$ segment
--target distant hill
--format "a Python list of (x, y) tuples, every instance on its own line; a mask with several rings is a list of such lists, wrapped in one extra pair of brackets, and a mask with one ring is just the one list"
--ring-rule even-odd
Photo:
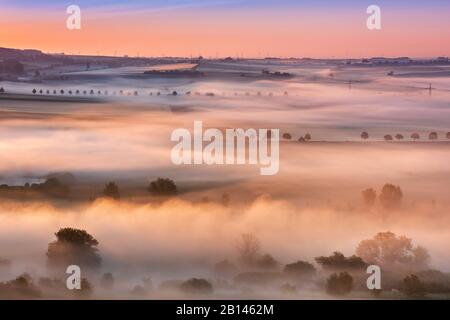
[(13, 60), (22, 62), (37, 61), (56, 61), (54, 62), (65, 60), (69, 58), (63, 56), (59, 57), (43, 53), (39, 50), (31, 49), (23, 49), (25, 50), (18, 49), (6, 48), (0, 47), (0, 60)]

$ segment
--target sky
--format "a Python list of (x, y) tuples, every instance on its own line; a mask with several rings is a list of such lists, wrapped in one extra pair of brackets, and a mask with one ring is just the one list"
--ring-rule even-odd
[[(33, 48), (52, 53), (145, 56), (187, 56), (224, 57), (228, 56), (259, 57), (271, 56), (292, 57), (341, 58), (379, 56), (433, 57), (450, 55), (450, 0), (431, 0), (427, 1), (345, 0), (340, 1), (320, 0), (311, 1), (293, 0), (139, 0), (131, 1), (101, 0), (40, 0), (0, 0), (0, 47)], [(374, 3), (381, 8), (381, 30), (368, 30), (366, 24), (367, 17), (366, 8)], [(68, 15), (65, 8), (74, 4), (81, 8), (81, 30), (70, 30), (65, 26)]]

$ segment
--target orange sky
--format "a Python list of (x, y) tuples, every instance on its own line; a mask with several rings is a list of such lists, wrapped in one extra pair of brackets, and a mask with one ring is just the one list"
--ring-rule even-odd
[(326, 11), (310, 9), (306, 11), (294, 12), (278, 9), (271, 10), (231, 11), (196, 11), (192, 9), (182, 10), (154, 12), (139, 11), (119, 13), (91, 9), (82, 11), (82, 30), (71, 31), (65, 28), (66, 13), (53, 11), (36, 13), (9, 9), (0, 12), (0, 46), (19, 48), (35, 48), (48, 52), (57, 52), (90, 54), (158, 56), (162, 55), (183, 56), (191, 56), (203, 55), (208, 57), (241, 56), (262, 57), (266, 56), (299, 57), (328, 57), (403, 56), (421, 57), (450, 56), (449, 12), (429, 12), (393, 10), (384, 12), (382, 18), (382, 31), (369, 31), (366, 27), (366, 12), (343, 10)]

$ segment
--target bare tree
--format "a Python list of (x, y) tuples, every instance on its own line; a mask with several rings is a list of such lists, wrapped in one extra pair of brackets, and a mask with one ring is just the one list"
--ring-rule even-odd
[(255, 263), (259, 255), (260, 249), (260, 242), (256, 236), (250, 233), (246, 233), (241, 235), (241, 236), (236, 242), (236, 248), (242, 262), (247, 265), (251, 265)]

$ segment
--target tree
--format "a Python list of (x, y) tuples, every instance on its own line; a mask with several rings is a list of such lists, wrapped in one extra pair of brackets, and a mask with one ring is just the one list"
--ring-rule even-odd
[(392, 136), (388, 134), (389, 135), (385, 135), (384, 138), (385, 141), (392, 141), (393, 140)]
[(362, 132), (361, 135), (361, 139), (366, 140), (369, 138), (369, 134), (366, 132)]
[(425, 296), (426, 292), (424, 283), (417, 276), (417, 275), (412, 274), (410, 275), (405, 277), (403, 280), (400, 288), (403, 293), (409, 297), (414, 297), (419, 298)]
[(62, 88), (60, 91), (60, 94), (64, 95), (62, 94), (64, 94), (64, 90)]
[(33, 95), (34, 94), (36, 94), (36, 92), (37, 92), (35, 88), (32, 90)]
[(173, 96), (177, 96), (178, 95), (177, 91), (173, 91), (172, 94)]
[(333, 255), (327, 257), (323, 256), (315, 258), (316, 262), (321, 265), (324, 269), (329, 270), (351, 270), (364, 269), (367, 267), (367, 263), (365, 262), (359, 257), (355, 255), (349, 257), (345, 257), (342, 253), (338, 252), (334, 252)]
[(437, 140), (438, 138), (438, 134), (435, 132), (431, 132), (429, 135), (429, 140)]
[(353, 288), (353, 279), (351, 275), (349, 273), (345, 272), (340, 272), (342, 273), (335, 273), (331, 274), (329, 278), (327, 279), (326, 288), (327, 293), (331, 295), (341, 296), (349, 294)]
[(61, 269), (65, 270), (68, 265), (77, 265), (81, 268), (91, 269), (95, 269), (99, 267), (101, 263), (101, 259), (97, 247), (99, 243), (94, 237), (84, 230), (72, 228), (61, 228), (55, 235), (58, 240), (49, 243), (47, 253), (47, 263), (49, 267)]
[(446, 134), (446, 138), (449, 139), (450, 139), (450, 132), (447, 132)]
[(109, 183), (105, 185), (105, 187), (103, 191), (103, 195), (106, 197), (112, 198), (116, 200), (119, 200), (120, 198), (119, 188), (118, 188), (117, 184), (113, 182), (109, 182)]
[(168, 178), (157, 178), (157, 179), (151, 182), (148, 188), (148, 192), (149, 192), (154, 195), (165, 195), (163, 196), (171, 195), (175, 195), (177, 192), (177, 188), (173, 180), (172, 180)]
[(401, 188), (392, 184), (385, 184), (382, 189), (381, 192), (379, 199), (381, 203), (385, 208), (390, 209), (397, 208), (401, 205), (402, 197), (403, 199), (403, 194)]
[(3, 87), (0, 87), (0, 94), (6, 93), (5, 92), (5, 91)]
[(283, 273), (290, 277), (297, 278), (295, 279), (311, 278), (316, 274), (316, 270), (314, 266), (310, 263), (305, 261), (297, 261), (297, 262), (285, 265), (284, 270), (283, 268)]
[(403, 140), (404, 138), (405, 137), (401, 134), (396, 134), (395, 137), (397, 140)]
[(283, 139), (290, 140), (292, 139), (292, 137), (290, 133), (284, 133), (283, 135)]
[(411, 140), (412, 138), (415, 142), (415, 140), (419, 140), (420, 139), (420, 135), (417, 133), (412, 133), (411, 136)]
[(426, 249), (420, 246), (413, 247), (412, 239), (402, 236), (397, 236), (391, 232), (380, 232), (371, 239), (361, 241), (356, 250), (356, 254), (363, 259), (366, 263), (379, 265), (381, 267), (387, 269), (405, 269), (409, 270), (411, 269), (422, 270), (427, 268), (430, 257)]
[(31, 276), (25, 273), (13, 280), (5, 282), (0, 283), (0, 300), (13, 299), (38, 299), (43, 297), (37, 286), (35, 285)]
[(306, 133), (304, 137), (304, 138), (306, 141), (310, 141), (312, 138), (310, 134), (308, 133)]
[(376, 192), (373, 188), (369, 188), (363, 191), (362, 192), (362, 196), (365, 204), (370, 207), (374, 205), (376, 200)]
[(236, 248), (238, 252), (240, 259), (242, 263), (248, 266), (254, 265), (254, 264), (258, 257), (260, 252), (260, 242), (258, 238), (254, 235), (250, 233), (245, 233), (247, 234), (242, 234), (240, 238), (236, 242)]

